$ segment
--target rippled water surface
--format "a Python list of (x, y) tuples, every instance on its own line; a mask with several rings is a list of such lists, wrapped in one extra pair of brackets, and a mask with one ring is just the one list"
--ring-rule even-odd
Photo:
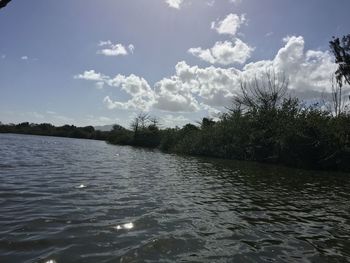
[(97, 141), (15, 135), (0, 135), (0, 262), (55, 262), (59, 263), (76, 262), (279, 262), (350, 262), (350, 184), (348, 175), (307, 172), (253, 164), (175, 156), (141, 149), (113, 146)]

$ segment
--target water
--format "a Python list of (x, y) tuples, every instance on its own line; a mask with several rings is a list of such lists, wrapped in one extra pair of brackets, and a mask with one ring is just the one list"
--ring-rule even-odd
[(0, 262), (47, 262), (51, 263), (86, 262), (285, 262), (350, 262), (350, 184), (348, 175), (309, 172), (245, 163), (176, 156), (148, 150), (114, 146), (98, 141), (19, 135), (0, 135)]

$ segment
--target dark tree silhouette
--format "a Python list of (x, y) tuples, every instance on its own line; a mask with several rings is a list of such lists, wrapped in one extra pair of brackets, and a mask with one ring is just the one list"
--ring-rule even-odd
[(269, 109), (275, 109), (285, 96), (288, 90), (289, 81), (285, 74), (280, 74), (276, 73), (275, 69), (270, 69), (272, 70), (268, 70), (260, 77), (255, 76), (252, 80), (246, 80), (242, 79), (240, 82), (241, 93), (237, 95), (234, 99), (234, 104), (239, 108), (244, 107), (249, 111), (253, 110), (262, 109), (268, 110)]
[(0, 9), (4, 7), (10, 2), (12, 1), (10, 0), (0, 0)]
[(344, 85), (343, 84), (343, 80), (350, 85), (350, 34), (346, 36), (344, 36), (341, 38), (342, 39), (333, 37), (333, 41), (330, 41), (330, 46), (331, 50), (335, 57), (335, 61), (338, 65), (338, 68), (335, 74), (336, 74), (336, 79), (340, 86)]

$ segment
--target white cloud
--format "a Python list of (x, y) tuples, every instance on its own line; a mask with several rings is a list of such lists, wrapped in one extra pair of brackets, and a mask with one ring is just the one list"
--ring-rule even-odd
[(201, 103), (201, 107), (208, 112), (209, 117), (215, 119), (213, 120), (217, 120), (219, 115), (221, 112), (221, 111), (215, 108), (203, 103)]
[(154, 103), (154, 93), (146, 80), (133, 74), (129, 76), (125, 76), (119, 74), (113, 78), (106, 81), (106, 84), (112, 87), (116, 87), (127, 93), (131, 98), (127, 101), (114, 101), (108, 96), (105, 97), (104, 100), (105, 103), (109, 109), (116, 109), (114, 108), (129, 110), (131, 109), (148, 111)]
[(290, 89), (300, 95), (308, 93), (318, 97), (320, 92), (330, 92), (330, 75), (336, 70), (336, 66), (330, 53), (326, 51), (305, 50), (305, 45), (303, 37), (291, 37), (284, 39), (285, 45), (277, 53), (274, 59), (259, 61), (245, 65), (243, 69), (239, 70), (233, 67), (227, 69), (212, 66), (204, 68), (196, 66), (190, 66), (185, 62), (179, 62), (176, 66), (176, 74), (163, 80), (157, 84), (171, 83), (172, 91), (173, 95), (182, 94), (186, 91), (195, 99), (202, 109), (215, 112), (215, 107), (227, 106), (231, 104), (233, 98), (239, 91), (239, 83), (240, 79), (251, 79), (264, 73), (268, 70), (274, 69), (278, 73), (283, 73), (290, 78)]
[(211, 23), (211, 28), (216, 30), (219, 34), (223, 34), (236, 35), (237, 32), (241, 25), (245, 23), (246, 21), (245, 15), (242, 15), (240, 16), (236, 14), (232, 14), (227, 15), (226, 18), (220, 21), (214, 22)]
[(109, 77), (104, 75), (100, 73), (95, 72), (95, 70), (88, 70), (83, 73), (84, 74), (79, 74), (74, 76), (74, 79), (80, 79), (92, 81), (95, 81), (95, 84), (96, 88), (101, 89), (103, 88), (106, 80), (108, 80)]
[(180, 83), (176, 77), (171, 79), (165, 78), (155, 84), (155, 88), (156, 96), (157, 100), (154, 107), (162, 110), (176, 112), (193, 112), (199, 110), (199, 105), (197, 101), (191, 92), (186, 85), (181, 85), (184, 83)]
[(108, 56), (125, 56), (131, 53), (132, 54), (133, 53), (135, 48), (133, 44), (129, 44), (128, 47), (126, 47), (122, 44), (118, 43), (117, 44), (113, 44), (110, 40), (106, 41), (99, 41), (101, 42), (97, 45), (103, 49), (101, 49), (97, 51), (97, 54)]
[(112, 45), (112, 42), (109, 40), (105, 41), (100, 41), (98, 45), (98, 46), (102, 47), (103, 46), (108, 46)]
[(95, 72), (95, 70), (88, 70), (83, 73), (84, 74), (79, 74), (74, 76), (75, 79), (81, 79), (95, 81), (103, 81), (107, 79), (108, 77), (103, 75), (103, 74)]
[(24, 60), (28, 60), (30, 58), (27, 56), (22, 56), (21, 59)]
[(308, 93), (316, 97), (321, 93), (330, 91), (330, 75), (336, 70), (336, 66), (330, 53), (316, 50), (305, 50), (305, 43), (303, 37), (292, 36), (284, 39), (284, 45), (277, 53), (273, 59), (254, 62), (247, 64), (240, 70), (234, 67), (226, 68), (211, 66), (202, 68), (198, 66), (190, 66), (185, 61), (177, 62), (174, 75), (156, 82), (153, 89), (144, 78), (133, 75), (128, 76), (118, 75), (114, 78), (108, 77), (94, 71), (87, 71), (75, 78), (90, 80), (96, 82), (102, 82), (106, 85), (119, 88), (132, 98), (127, 101), (113, 101), (110, 96), (106, 96), (104, 101), (108, 108), (149, 110), (153, 108), (171, 112), (193, 112), (205, 110), (212, 116), (216, 114), (217, 110), (230, 105), (234, 96), (240, 92), (239, 83), (241, 79), (252, 79), (259, 76), (269, 70), (273, 69), (278, 73), (285, 73), (290, 79), (290, 89), (300, 95)]
[(5, 53), (4, 55), (3, 53), (1, 56), (1, 59), (5, 59), (6, 57)]
[(261, 61), (248, 64), (244, 67), (243, 71), (247, 76), (251, 76), (272, 67), (277, 71), (288, 75), (290, 79), (290, 89), (299, 92), (330, 92), (330, 77), (335, 71), (337, 67), (331, 54), (327, 51), (305, 50), (305, 42), (303, 37), (292, 36), (284, 39), (285, 46), (280, 49), (273, 60)]
[[(197, 66), (189, 66), (186, 62), (182, 61), (176, 65), (176, 74), (170, 78), (164, 79), (155, 85), (160, 85), (164, 90), (166, 88), (165, 84), (170, 83), (172, 84), (167, 89), (171, 89), (173, 96), (185, 94), (187, 97), (191, 97), (192, 107), (186, 109), (188, 111), (192, 111), (200, 109), (199, 99), (204, 103), (211, 106), (221, 106), (228, 105), (232, 99), (235, 89), (237, 89), (237, 83), (239, 71), (233, 68), (225, 69), (211, 66), (206, 68), (200, 68)], [(190, 103), (186, 105), (189, 107)]]
[(166, 0), (166, 2), (169, 6), (169, 7), (177, 9), (180, 9), (181, 5), (182, 4), (184, 0)]
[(94, 81), (97, 87), (102, 87), (105, 85), (118, 88), (123, 91), (127, 93), (131, 98), (130, 100), (122, 102), (123, 101), (114, 101), (108, 96), (105, 97), (104, 101), (108, 108), (111, 109), (119, 108), (120, 109), (132, 109), (149, 110), (150, 106), (154, 103), (154, 93), (145, 79), (132, 74), (130, 76), (126, 76), (119, 74), (112, 78), (96, 72), (93, 70), (89, 70), (81, 74), (74, 76), (75, 79), (82, 79), (90, 81)]
[(247, 59), (249, 59), (253, 50), (255, 50), (239, 39), (236, 39), (235, 42), (228, 41), (222, 42), (216, 42), (212, 48), (208, 49), (202, 49), (201, 47), (193, 48), (189, 49), (188, 52), (197, 57), (207, 62), (214, 64), (218, 64), (227, 65), (236, 63), (241, 64), (245, 63)]

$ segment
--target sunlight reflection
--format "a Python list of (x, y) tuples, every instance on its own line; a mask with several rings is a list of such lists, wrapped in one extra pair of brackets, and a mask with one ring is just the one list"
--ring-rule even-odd
[(81, 183), (80, 185), (76, 187), (79, 189), (86, 188), (86, 185), (82, 184)]
[(134, 228), (134, 224), (131, 222), (129, 223), (127, 223), (122, 225), (118, 225), (114, 227), (114, 229), (119, 230), (126, 229), (124, 230), (129, 230), (133, 228)]

